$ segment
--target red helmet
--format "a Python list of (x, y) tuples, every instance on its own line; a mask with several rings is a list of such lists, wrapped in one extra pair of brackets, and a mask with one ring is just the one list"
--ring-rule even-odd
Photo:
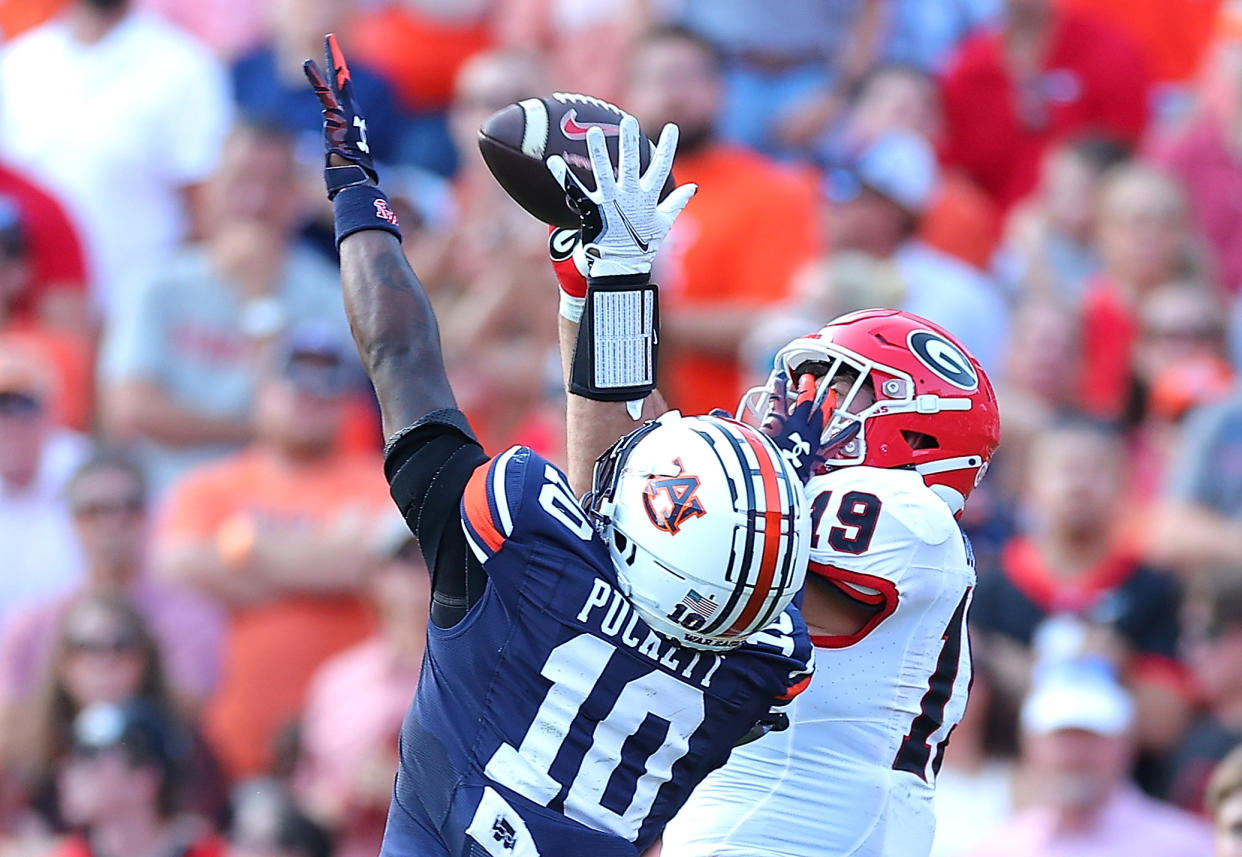
[[(752, 389), (743, 400), (739, 417), (761, 419), (778, 371), (793, 379), (809, 370), (821, 378), (819, 384), (828, 384), (838, 377), (856, 375), (848, 392), (839, 398), (821, 443), (859, 425), (852, 440), (839, 446), (826, 461), (827, 468), (863, 464), (885, 468), (912, 466), (957, 513), (983, 476), (1001, 437), (996, 395), (981, 365), (952, 334), (923, 318), (901, 311), (876, 309), (852, 313), (836, 319), (814, 334), (793, 340), (776, 355), (774, 372), (766, 387)], [(852, 414), (851, 402), (868, 386), (876, 401)]]

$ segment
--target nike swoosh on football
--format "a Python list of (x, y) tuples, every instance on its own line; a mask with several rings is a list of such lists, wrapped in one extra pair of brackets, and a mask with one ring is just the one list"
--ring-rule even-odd
[(590, 127), (598, 127), (606, 135), (619, 136), (619, 124), (610, 124), (604, 123), (581, 125), (576, 120), (576, 110), (570, 109), (563, 117), (560, 123), (561, 130), (567, 139), (584, 140)]
[(649, 251), (649, 243), (642, 239), (616, 200), (614, 200), (613, 204), (622, 221), (623, 224), (630, 236), (644, 253)]

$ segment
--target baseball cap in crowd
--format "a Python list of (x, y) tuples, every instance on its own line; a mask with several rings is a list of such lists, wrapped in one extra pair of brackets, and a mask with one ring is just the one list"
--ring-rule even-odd
[(1021, 725), (1025, 731), (1035, 734), (1045, 734), (1068, 729), (1077, 729), (1107, 736), (1120, 736), (1130, 728), (1134, 714), (1134, 706), (1130, 695), (1116, 680), (1112, 666), (1101, 659), (1084, 659), (1061, 663), (1036, 674), (1036, 682), (1021, 709)]
[(87, 756), (113, 749), (123, 749), (133, 764), (157, 764), (167, 775), (179, 770), (186, 757), (187, 747), (184, 735), (168, 715), (149, 703), (139, 700), (131, 700), (124, 703), (96, 703), (84, 708), (73, 721), (73, 753), (78, 756)]
[(832, 202), (843, 203), (856, 199), (863, 189), (868, 189), (890, 200), (912, 214), (918, 215), (926, 211), (939, 177), (935, 155), (929, 143), (918, 135), (907, 132), (891, 132), (882, 135), (871, 143), (852, 161), (829, 169), (825, 179), (825, 193)]
[(350, 388), (353, 373), (339, 335), (330, 326), (306, 321), (292, 327), (278, 340), (276, 348), (276, 368), (279, 375), (299, 391), (326, 397), (340, 396)]

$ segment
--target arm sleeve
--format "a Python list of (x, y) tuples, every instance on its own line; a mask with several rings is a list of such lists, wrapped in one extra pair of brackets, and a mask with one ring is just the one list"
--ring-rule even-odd
[(430, 414), (399, 433), (389, 442), (385, 456), (385, 470), (392, 496), (418, 543), (428, 568), (432, 585), (431, 618), (439, 628), (447, 628), (457, 624), (483, 595), (487, 579), (482, 564), (468, 547), (460, 513), (461, 503), (467, 484), (475, 471), (489, 460), (474, 435), (463, 413), (455, 410), (440, 410)]

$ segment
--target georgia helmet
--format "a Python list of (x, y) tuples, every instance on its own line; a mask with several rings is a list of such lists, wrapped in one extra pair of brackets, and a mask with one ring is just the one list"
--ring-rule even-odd
[(711, 416), (685, 417), (674, 410), (624, 436), (596, 461), (592, 491), (583, 499), (587, 514), (607, 545), (621, 589), (639, 614), (655, 631), (691, 647), (718, 651), (732, 649), (776, 619), (803, 585), (809, 552), (810, 520), (802, 483), (774, 445), (759, 430), (731, 419)]
[[(849, 465), (867, 465), (885, 468), (911, 467), (960, 515), (966, 499), (984, 476), (1000, 439), (1000, 420), (995, 392), (981, 365), (952, 334), (926, 319), (902, 311), (873, 309), (848, 314), (833, 320), (816, 333), (793, 340), (778, 352), (767, 385), (747, 391), (739, 408), (738, 418), (752, 423), (762, 419), (762, 409), (770, 399), (778, 372), (793, 380), (810, 371), (818, 378), (817, 385), (851, 380), (848, 392), (836, 397), (833, 413), (820, 442), (832, 448), (834, 438), (852, 438), (836, 445), (824, 464), (828, 470)], [(865, 388), (875, 397), (870, 404), (860, 408), (858, 396)]]

